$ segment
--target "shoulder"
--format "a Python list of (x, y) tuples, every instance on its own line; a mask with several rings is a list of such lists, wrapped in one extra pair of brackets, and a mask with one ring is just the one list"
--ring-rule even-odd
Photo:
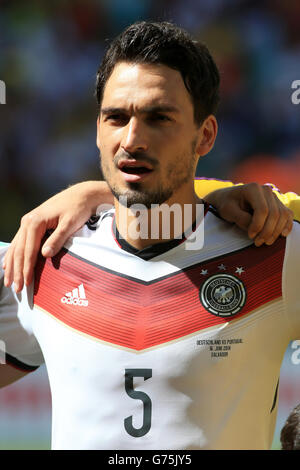
[(288, 236), (286, 240), (286, 248), (283, 273), (283, 295), (285, 302), (287, 315), (291, 323), (291, 339), (295, 339), (299, 338), (300, 330), (300, 298), (299, 289), (300, 267), (300, 225), (298, 222), (294, 222), (292, 231)]
[(75, 243), (81, 243), (85, 240), (89, 239), (92, 243), (96, 239), (98, 244), (101, 238), (106, 238), (111, 231), (111, 224), (114, 217), (115, 212), (112, 208), (111, 210), (104, 211), (99, 214), (93, 216), (77, 231), (68, 239), (64, 247), (68, 249)]
[(293, 263), (294, 264), (298, 264), (299, 268), (298, 268), (300, 273), (300, 222), (296, 221), (294, 221), (292, 230), (288, 236), (287, 239), (286, 248), (286, 252), (288, 261)]
[(225, 220), (213, 206), (209, 206), (209, 207), (204, 219), (204, 228), (206, 237), (210, 236), (216, 238), (221, 241), (221, 240), (231, 242), (234, 240), (243, 244), (252, 244), (253, 242), (248, 236), (246, 232), (242, 230), (234, 224)]
[(112, 223), (114, 216), (114, 211), (110, 210), (111, 211), (105, 211), (98, 215), (93, 217), (68, 239), (65, 244), (63, 250), (74, 254), (86, 259), (93, 260), (95, 256), (98, 256), (99, 250), (104, 249), (107, 245), (111, 243), (112, 233)]
[(287, 241), (288, 245), (293, 244), (291, 245), (295, 244), (298, 245), (298, 250), (300, 253), (300, 244), (299, 246), (300, 240), (300, 222), (296, 220), (293, 221), (293, 226), (291, 231), (287, 238)]

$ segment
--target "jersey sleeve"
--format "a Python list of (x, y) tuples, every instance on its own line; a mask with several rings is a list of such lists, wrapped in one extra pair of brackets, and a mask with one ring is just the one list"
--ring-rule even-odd
[(286, 249), (283, 271), (282, 286), (283, 296), (286, 308), (287, 319), (290, 325), (290, 340), (300, 339), (300, 286), (299, 282), (300, 276), (300, 223), (294, 222), (293, 229), (287, 238)]
[[(16, 294), (13, 288), (5, 288), (3, 280), (3, 271), (1, 267), (0, 276), (0, 337), (1, 363), (6, 363), (22, 370), (30, 372), (34, 370), (44, 362), (43, 355), (33, 332), (32, 325), (33, 311), (30, 299), (32, 299), (32, 287), (28, 288), (24, 288), (20, 294)], [(0, 265), (2, 265), (3, 258), (7, 248), (8, 247), (1, 244), (0, 249)]]
[(282, 203), (292, 210), (294, 214), (294, 219), (299, 222), (300, 222), (300, 196), (293, 192), (283, 193), (279, 193), (281, 192), (277, 190), (273, 190)]
[[(195, 191), (199, 198), (203, 198), (209, 193), (218, 189), (226, 188), (236, 186), (235, 184), (230, 181), (225, 181), (206, 178), (197, 178), (194, 182)], [(283, 204), (293, 211), (295, 220), (300, 221), (300, 196), (293, 192), (282, 193), (272, 184), (268, 184), (272, 187), (273, 191)], [(244, 184), (240, 183), (236, 185)]]
[(219, 180), (210, 178), (199, 177), (194, 179), (194, 185), (195, 191), (198, 197), (202, 198), (204, 197), (211, 192), (220, 189), (222, 189), (234, 186), (234, 183), (230, 181)]

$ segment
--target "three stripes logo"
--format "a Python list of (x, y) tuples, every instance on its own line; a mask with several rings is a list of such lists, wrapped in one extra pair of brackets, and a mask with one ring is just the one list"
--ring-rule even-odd
[(83, 284), (81, 284), (76, 288), (71, 291), (72, 292), (67, 292), (61, 299), (61, 303), (77, 306), (87, 307), (88, 305), (88, 301), (86, 298), (85, 292)]

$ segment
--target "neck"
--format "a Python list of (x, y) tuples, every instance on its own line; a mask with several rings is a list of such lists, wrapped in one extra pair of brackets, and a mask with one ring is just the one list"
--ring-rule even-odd
[(197, 197), (194, 191), (190, 195), (187, 192), (183, 198), (177, 198), (173, 197), (160, 206), (156, 206), (150, 209), (145, 209), (140, 211), (122, 206), (117, 199), (115, 200), (116, 216), (116, 225), (121, 236), (132, 246), (138, 249), (142, 249), (153, 244), (171, 240), (175, 238), (182, 238), (182, 234), (187, 232), (191, 227), (194, 221), (199, 218), (202, 213), (203, 201)]

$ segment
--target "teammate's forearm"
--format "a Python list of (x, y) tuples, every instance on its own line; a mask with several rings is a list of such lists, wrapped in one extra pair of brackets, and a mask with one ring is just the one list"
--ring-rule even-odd
[(74, 190), (76, 188), (81, 192), (83, 197), (91, 208), (93, 213), (97, 213), (96, 212), (97, 207), (102, 204), (113, 204), (113, 196), (106, 182), (104, 181), (88, 181), (82, 182), (77, 184), (73, 186)]

